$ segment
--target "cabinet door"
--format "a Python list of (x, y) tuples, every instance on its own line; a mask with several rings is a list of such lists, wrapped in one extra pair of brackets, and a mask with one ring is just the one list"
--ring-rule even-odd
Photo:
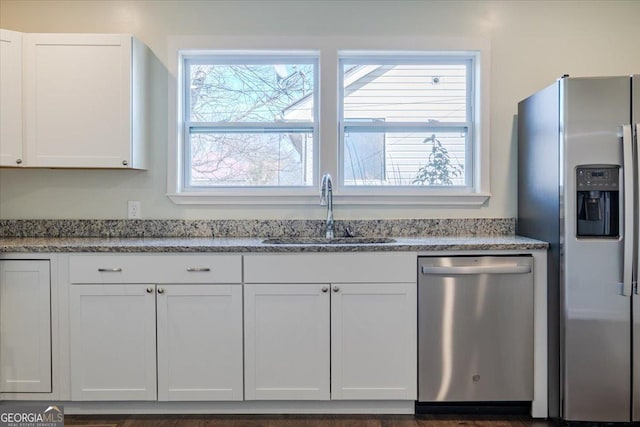
[(50, 276), (48, 260), (27, 261), (23, 260), (0, 260), (0, 392), (51, 392), (51, 335), (50, 312)]
[(394, 283), (392, 284), (333, 284), (331, 295), (331, 399), (417, 399), (417, 291), (415, 283)]
[(156, 400), (156, 356), (155, 287), (151, 285), (130, 284), (120, 285), (71, 285), (70, 297), (71, 383), (72, 400)]
[(131, 164), (131, 79), (132, 37), (124, 35), (92, 34), (24, 34), (25, 137), (29, 166), (44, 167), (92, 167), (121, 168)]
[(158, 285), (157, 292), (158, 370), (158, 399), (164, 401), (185, 400), (189, 401), (208, 400), (243, 400), (242, 327), (242, 285), (176, 285)]
[(245, 286), (245, 400), (329, 400), (330, 361), (329, 312), (330, 299), (327, 285), (315, 284), (251, 284)]
[(22, 33), (0, 29), (0, 166), (23, 166), (22, 139)]

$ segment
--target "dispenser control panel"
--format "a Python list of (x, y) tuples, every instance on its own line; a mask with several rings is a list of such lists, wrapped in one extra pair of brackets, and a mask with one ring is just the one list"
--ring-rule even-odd
[(616, 165), (615, 167), (581, 167), (577, 168), (576, 177), (577, 175), (577, 191), (619, 191), (619, 169)]
[(619, 238), (620, 211), (619, 183), (620, 167), (616, 165), (581, 165), (576, 168), (576, 235), (580, 238)]

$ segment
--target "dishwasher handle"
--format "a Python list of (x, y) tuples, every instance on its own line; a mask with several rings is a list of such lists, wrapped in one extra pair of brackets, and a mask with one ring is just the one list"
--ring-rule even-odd
[(486, 274), (526, 274), (531, 273), (532, 270), (531, 265), (511, 264), (495, 264), (493, 265), (463, 266), (421, 266), (421, 270), (422, 274), (441, 275), (450, 275), (454, 274), (459, 275)]

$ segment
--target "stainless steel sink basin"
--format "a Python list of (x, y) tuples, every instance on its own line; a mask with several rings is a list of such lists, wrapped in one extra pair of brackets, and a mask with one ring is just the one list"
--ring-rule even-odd
[(338, 237), (329, 239), (321, 237), (280, 237), (276, 238), (268, 238), (262, 241), (265, 244), (297, 244), (301, 245), (305, 244), (310, 245), (324, 244), (328, 245), (343, 244), (373, 244), (394, 243), (396, 239), (381, 237)]

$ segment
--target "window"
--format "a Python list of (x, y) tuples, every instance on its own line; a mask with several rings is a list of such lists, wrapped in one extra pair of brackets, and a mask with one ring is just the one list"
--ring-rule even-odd
[(407, 187), (414, 186), (471, 188), (473, 184), (473, 159), (472, 108), (474, 104), (473, 77), (473, 57), (468, 55), (440, 56), (419, 53), (401, 56), (392, 54), (377, 55), (344, 53), (340, 55), (340, 117), (341, 183), (347, 187), (382, 186)]
[(169, 61), (169, 73), (177, 77), (169, 81), (169, 121), (168, 197), (177, 204), (283, 205), (317, 205), (321, 175), (328, 172), (334, 179), (334, 198), (338, 204), (371, 206), (394, 205), (482, 206), (489, 198), (489, 41), (480, 39), (379, 38), (323, 37), (246, 37), (170, 36), (169, 52), (176, 52), (178, 61)]
[(317, 57), (298, 53), (276, 54), (246, 54), (214, 52), (206, 55), (184, 55), (183, 75), (185, 79), (183, 95), (184, 115), (184, 189), (198, 191), (234, 187), (307, 187), (313, 185), (316, 168), (314, 154), (317, 150)]

